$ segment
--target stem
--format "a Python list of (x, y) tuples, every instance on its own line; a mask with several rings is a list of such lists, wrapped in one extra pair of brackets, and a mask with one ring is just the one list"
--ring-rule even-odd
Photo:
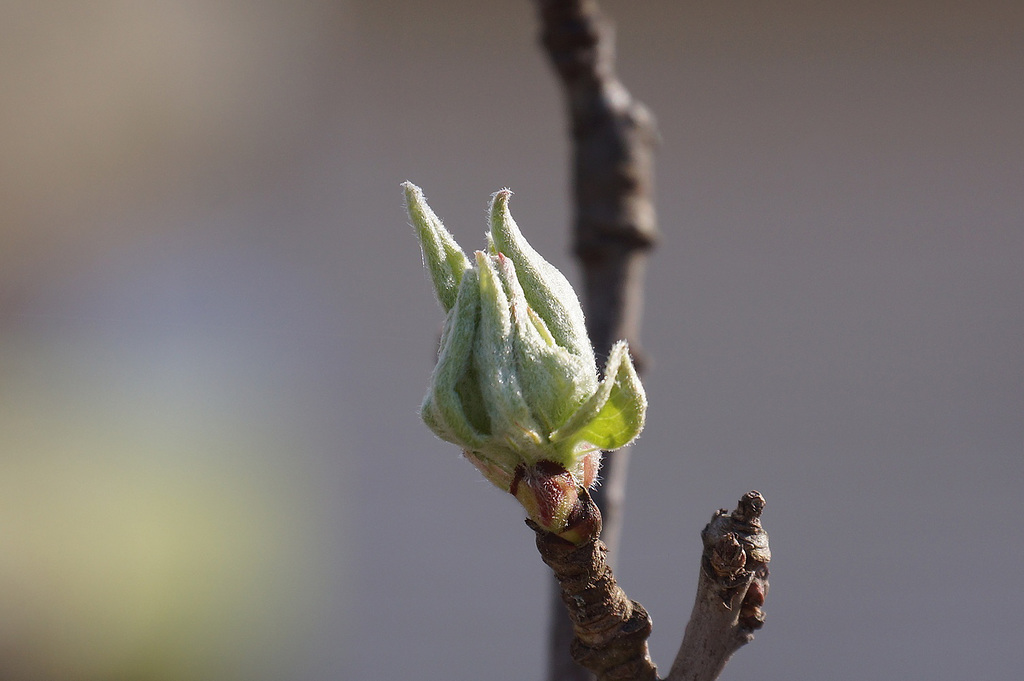
[[(607, 558), (608, 549), (600, 539), (600, 527), (588, 540), (577, 546), (542, 529), (531, 521), (526, 522), (537, 532), (536, 543), (543, 560), (552, 568), (558, 583), (562, 603), (572, 625), (573, 637), (569, 650), (573, 660), (595, 674), (598, 681), (626, 680), (637, 681), (658, 681), (657, 671), (649, 656), (647, 640), (652, 628), (650, 617), (642, 605), (629, 599), (617, 584)], [(599, 515), (598, 508), (583, 489), (579, 499), (592, 508), (591, 513)]]

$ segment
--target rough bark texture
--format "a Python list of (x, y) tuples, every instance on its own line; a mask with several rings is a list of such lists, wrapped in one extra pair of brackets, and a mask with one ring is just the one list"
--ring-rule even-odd
[(761, 494), (753, 490), (742, 497), (735, 511), (719, 510), (702, 532), (703, 550), (698, 588), (694, 606), (681, 646), (668, 677), (668, 681), (712, 681), (717, 678), (733, 653), (753, 638), (753, 632), (763, 626), (765, 613), (761, 610), (768, 588), (768, 566), (770, 555), (767, 533), (761, 528), (760, 517), (766, 501)]
[[(559, 586), (560, 599), (572, 625), (573, 637), (568, 649), (573, 660), (595, 674), (598, 681), (658, 681), (657, 671), (649, 656), (647, 642), (652, 626), (650, 618), (643, 606), (629, 599), (617, 584), (606, 558), (608, 549), (600, 539), (600, 524), (590, 539), (577, 546), (543, 530), (531, 521), (527, 521), (537, 534), (537, 546), (544, 562), (552, 568)], [(592, 507), (591, 515), (601, 516), (597, 508), (583, 489), (580, 500)]]
[[(760, 493), (753, 491), (742, 496), (735, 510), (720, 509), (702, 532), (703, 549), (697, 595), (683, 641), (667, 681), (715, 681), (733, 653), (753, 638), (753, 632), (764, 624), (763, 606), (768, 588), (769, 544), (759, 518), (766, 502)], [(568, 649), (573, 660), (594, 675), (598, 681), (659, 681), (656, 668), (650, 658), (647, 641), (653, 626), (644, 606), (630, 599), (617, 584), (607, 560), (607, 548), (600, 539), (600, 512), (585, 490), (580, 489), (580, 527), (586, 527), (585, 538), (577, 545), (546, 531), (527, 519), (527, 523), (537, 533), (536, 544), (544, 562), (553, 569), (559, 588), (559, 596), (573, 629)]]
[[(606, 355), (614, 341), (627, 339), (637, 367), (642, 371), (644, 362), (639, 339), (647, 251), (654, 245), (657, 233), (653, 196), (653, 153), (658, 137), (653, 118), (644, 106), (632, 97), (615, 75), (613, 27), (600, 13), (595, 0), (537, 0), (541, 21), (541, 41), (564, 87), (572, 134), (574, 213), (574, 249), (580, 261), (583, 275), (583, 303), (590, 337), (599, 356)], [(624, 496), (628, 450), (606, 455), (602, 473), (604, 484), (593, 494), (605, 517), (605, 539), (613, 557), (617, 547), (621, 524), (621, 501)], [(589, 677), (564, 654), (572, 634), (556, 593), (553, 601), (549, 681), (581, 681)]]

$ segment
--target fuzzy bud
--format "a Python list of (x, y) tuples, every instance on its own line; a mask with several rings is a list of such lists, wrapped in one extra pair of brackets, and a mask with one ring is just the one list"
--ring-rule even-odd
[(647, 399), (623, 340), (612, 347), (603, 376), (599, 377), (580, 302), (566, 278), (527, 243), (507, 208), (511, 191), (499, 191), (491, 198), (487, 249), (469, 259), (426, 203), (421, 189), (405, 182), (406, 201), (438, 299), (447, 313), (436, 367), (420, 414), (434, 434), (458, 446), (492, 483), (516, 496), (534, 522), (555, 534), (567, 529), (580, 492), (595, 485), (601, 450), (614, 450), (632, 442), (643, 429)]

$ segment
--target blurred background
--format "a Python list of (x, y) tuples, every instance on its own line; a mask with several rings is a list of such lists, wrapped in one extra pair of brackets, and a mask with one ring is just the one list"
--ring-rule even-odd
[[(482, 247), (486, 199), (501, 186), (516, 190), (512, 211), (532, 243), (576, 280), (569, 244), (569, 154), (561, 94), (537, 44), (533, 3), (388, 0), (12, 1), (0, 10), (0, 678), (10, 680), (121, 681), (542, 678), (549, 578), (518, 508), (417, 420), (441, 321), (401, 200), (400, 181), (417, 182), (466, 249)], [(619, 70), (627, 85), (658, 117), (663, 138), (657, 168), (662, 241), (651, 262), (643, 341), (652, 359), (649, 422), (633, 455), (618, 580), (653, 615), (652, 655), (669, 668), (692, 604), (703, 524), (750, 488), (764, 492), (774, 555), (767, 627), (726, 668), (727, 678), (1013, 678), (1024, 665), (1020, 637), (1024, 436), (1024, 77), (1024, 7), (1017, 0), (845, 2), (604, 0), (618, 27)]]

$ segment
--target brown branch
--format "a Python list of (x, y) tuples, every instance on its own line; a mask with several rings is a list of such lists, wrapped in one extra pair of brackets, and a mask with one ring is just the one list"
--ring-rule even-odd
[(560, 596), (572, 624), (573, 637), (569, 650), (573, 660), (596, 675), (598, 681), (658, 681), (657, 671), (649, 656), (647, 642), (652, 626), (650, 618), (643, 606), (629, 599), (617, 584), (612, 571), (606, 560), (608, 549), (600, 539), (600, 512), (585, 490), (580, 489), (580, 504), (589, 507), (588, 517), (593, 528), (593, 518), (597, 517), (596, 530), (586, 542), (576, 545), (544, 530), (530, 520), (526, 522), (537, 532), (536, 543), (543, 560), (552, 568), (559, 585)]
[[(702, 532), (703, 549), (697, 597), (681, 648), (666, 681), (715, 681), (734, 652), (753, 638), (753, 632), (764, 624), (763, 606), (768, 586), (768, 565), (770, 554), (767, 535), (759, 520), (766, 500), (756, 490), (742, 496), (735, 511), (719, 510)], [(600, 511), (585, 490), (580, 488), (578, 516), (584, 539), (576, 545), (527, 521), (536, 534), (537, 547), (545, 563), (551, 567), (558, 583), (560, 599), (571, 621), (573, 638), (568, 648), (573, 660), (594, 674), (598, 681), (658, 681), (657, 669), (650, 659), (647, 642), (653, 626), (644, 606), (629, 599), (617, 583), (606, 559), (607, 548), (600, 539)]]
[[(598, 354), (603, 356), (618, 339), (627, 339), (637, 367), (642, 370), (644, 362), (639, 339), (647, 251), (654, 245), (657, 233), (654, 205), (653, 152), (658, 136), (653, 118), (643, 105), (634, 99), (615, 75), (613, 25), (602, 16), (595, 0), (537, 0), (541, 23), (541, 41), (564, 87), (572, 133), (574, 212), (574, 248), (583, 270), (583, 300), (588, 332)], [(627, 449), (605, 456), (602, 485), (594, 495), (605, 516), (605, 539), (614, 557), (621, 528), (621, 504), (624, 496), (628, 453)], [(548, 677), (550, 681), (582, 681), (589, 677), (564, 654), (572, 634), (556, 594), (553, 602)]]
[(719, 510), (702, 532), (703, 550), (697, 595), (683, 641), (668, 677), (668, 681), (714, 681), (734, 652), (753, 639), (753, 632), (763, 626), (764, 614), (761, 610), (768, 588), (768, 566), (770, 555), (767, 533), (761, 527), (760, 516), (765, 504), (763, 496), (753, 490), (742, 497), (735, 511)]

